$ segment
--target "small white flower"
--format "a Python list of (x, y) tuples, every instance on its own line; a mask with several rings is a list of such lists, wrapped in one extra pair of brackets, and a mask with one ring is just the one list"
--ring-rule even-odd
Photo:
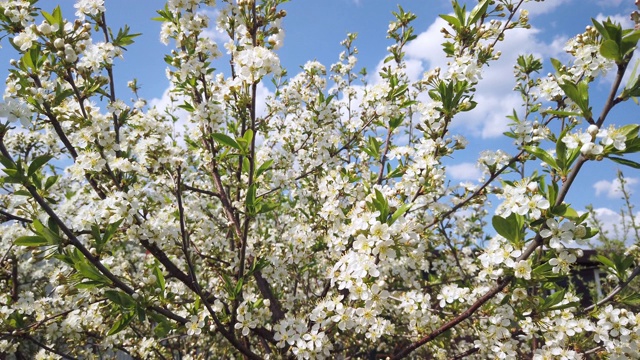
[(514, 270), (514, 274), (516, 278), (522, 278), (526, 280), (530, 280), (531, 278), (531, 266), (527, 260), (522, 260), (515, 264)]

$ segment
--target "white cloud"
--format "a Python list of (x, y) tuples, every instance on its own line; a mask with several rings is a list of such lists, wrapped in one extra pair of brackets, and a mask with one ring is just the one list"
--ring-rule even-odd
[[(597, 196), (604, 194), (607, 198), (612, 199), (618, 199), (622, 197), (622, 193), (620, 185), (620, 180), (616, 178), (612, 181), (602, 180), (596, 182), (593, 186), (595, 190)], [(625, 188), (630, 192), (632, 185), (638, 183), (638, 178), (627, 177), (625, 180)]]
[(448, 166), (446, 168), (447, 175), (453, 179), (460, 180), (476, 180), (482, 176), (482, 173), (475, 163), (467, 162)]
[(622, 25), (623, 29), (626, 28), (633, 28), (634, 24), (632, 20), (630, 19), (629, 15), (621, 14), (606, 15), (602, 13), (599, 13), (596, 17), (595, 19), (600, 22), (602, 22), (609, 18), (615, 23), (619, 23)]
[[(533, 16), (553, 12), (559, 6), (571, 2), (571, 0), (551, 0), (553, 1), (535, 2), (531, 1), (524, 4), (522, 8), (529, 10), (530, 15)], [(611, 1), (609, 0), (603, 0), (606, 1)]]
[(417, 35), (417, 37), (405, 47), (405, 54), (408, 59), (415, 59), (425, 61), (428, 63), (429, 68), (441, 67), (442, 68), (446, 67), (447, 61), (442, 50), (442, 43), (444, 42), (444, 38), (440, 30), (447, 25), (447, 22), (441, 18), (437, 18), (434, 23), (429, 26), (427, 30)]
[(598, 0), (597, 3), (599, 6), (606, 7), (615, 7), (619, 6), (622, 2), (624, 0)]

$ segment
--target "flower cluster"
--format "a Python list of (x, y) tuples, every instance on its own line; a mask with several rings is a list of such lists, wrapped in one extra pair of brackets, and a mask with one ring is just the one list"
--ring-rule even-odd
[(513, 185), (506, 184), (503, 189), (503, 195), (504, 201), (500, 204), (496, 210), (496, 214), (505, 218), (513, 213), (524, 216), (529, 216), (533, 219), (538, 219), (542, 216), (542, 212), (550, 208), (550, 203), (542, 194), (538, 193), (538, 183), (525, 179)]

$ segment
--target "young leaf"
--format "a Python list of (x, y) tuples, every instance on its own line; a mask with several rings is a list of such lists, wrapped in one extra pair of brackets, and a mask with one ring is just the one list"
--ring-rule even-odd
[(492, 224), (497, 233), (503, 237), (511, 242), (515, 242), (519, 239), (520, 227), (516, 218), (514, 214), (511, 214), (509, 217), (505, 218), (496, 215), (492, 219)]
[(272, 159), (268, 159), (270, 160), (265, 161), (256, 171), (255, 177), (258, 178), (261, 174), (270, 169), (270, 168), (274, 161)]
[(397, 219), (405, 213), (411, 208), (413, 204), (404, 204), (401, 206), (394, 212), (389, 220), (388, 225), (392, 225)]
[(122, 313), (109, 331), (107, 335), (112, 335), (116, 334), (125, 329), (132, 320), (134, 317), (134, 312), (129, 312), (125, 313)]
[(14, 245), (20, 246), (35, 247), (43, 246), (49, 244), (48, 240), (42, 236), (23, 236), (14, 240)]
[(600, 46), (600, 54), (607, 59), (612, 60), (619, 62), (621, 59), (620, 49), (614, 40), (604, 40)]
[(212, 138), (217, 142), (222, 145), (223, 145), (234, 148), (234, 149), (241, 150), (241, 148), (239, 144), (232, 138), (225, 134), (221, 133), (213, 133), (215, 134), (211, 134)]
[(529, 153), (534, 155), (550, 166), (550, 167), (554, 169), (558, 169), (558, 166), (555, 160), (549, 153), (542, 149), (538, 147), (526, 146), (525, 149)]
[(156, 263), (154, 265), (153, 269), (153, 273), (156, 278), (156, 285), (161, 289), (160, 296), (164, 298), (165, 286), (165, 279), (162, 270), (160, 269), (158, 261), (156, 259)]
[(27, 175), (30, 176), (32, 175), (54, 157), (50, 155), (43, 155), (35, 158), (29, 166), (28, 169)]

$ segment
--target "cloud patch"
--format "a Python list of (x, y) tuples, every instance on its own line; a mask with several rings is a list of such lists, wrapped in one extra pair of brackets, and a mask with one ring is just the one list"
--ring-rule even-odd
[[(610, 199), (620, 199), (623, 195), (621, 189), (621, 185), (620, 180), (617, 178), (611, 181), (603, 180), (598, 181), (592, 185), (594, 189), (597, 197), (603, 195)], [(637, 178), (627, 177), (629, 178), (625, 178), (625, 188), (630, 192), (633, 185), (638, 183), (639, 179)]]
[(453, 179), (460, 180), (476, 180), (482, 176), (482, 173), (475, 163), (467, 162), (458, 164), (446, 166), (447, 175)]

